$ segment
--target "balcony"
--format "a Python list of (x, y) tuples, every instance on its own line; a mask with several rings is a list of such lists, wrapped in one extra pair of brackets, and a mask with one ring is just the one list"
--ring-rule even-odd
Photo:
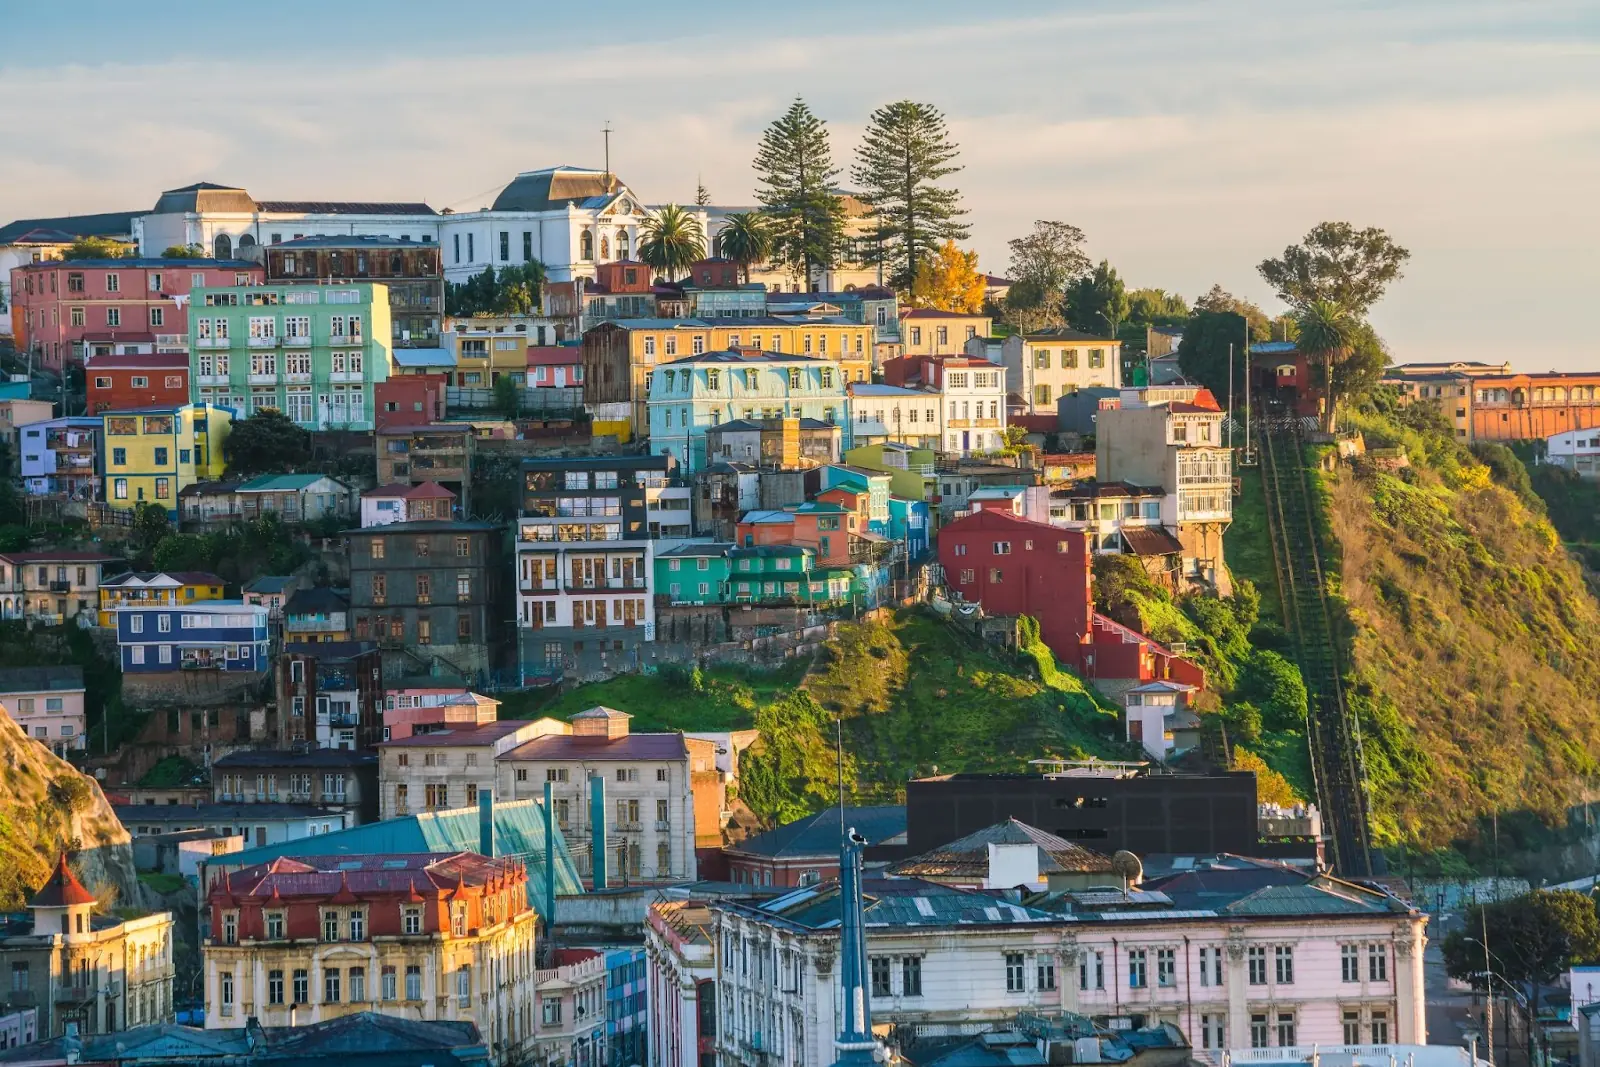
[(291, 334), (284, 337), (282, 340), (284, 347), (303, 348), (309, 347), (313, 344), (309, 335), (295, 335)]
[(329, 379), (332, 382), (352, 382), (359, 383), (363, 381), (364, 377), (363, 373), (358, 371), (330, 372)]
[(312, 382), (312, 377), (311, 373), (292, 372), (284, 374), (284, 379), (290, 384), (299, 383), (303, 384)]
[(195, 347), (203, 349), (225, 349), (231, 346), (229, 337), (202, 337), (195, 340)]
[(95, 996), (95, 989), (88, 985), (64, 985), (57, 988), (54, 1000), (58, 1003), (82, 1003), (92, 1000)]
[(275, 348), (279, 346), (280, 341), (276, 336), (258, 337), (253, 336), (248, 338), (247, 343), (249, 348), (255, 349), (268, 348)]
[(65, 580), (58, 580), (49, 583), (49, 588), (51, 592), (65, 593), (72, 591), (72, 582)]
[(561, 588), (560, 583), (553, 580), (542, 580), (522, 580), (519, 587), (522, 592), (527, 593), (558, 592)]
[(204, 386), (208, 385), (221, 386), (227, 386), (230, 382), (230, 376), (227, 374), (202, 374), (196, 376), (196, 384)]
[(339, 346), (362, 343), (359, 335), (354, 336), (346, 334), (330, 334), (328, 340), (328, 344), (332, 346)]
[(642, 591), (647, 588), (647, 581), (641, 577), (636, 578), (622, 578), (582, 580), (568, 579), (565, 587), (567, 592), (577, 592), (611, 590), (633, 590)]
[(252, 373), (248, 377), (249, 384), (254, 385), (276, 385), (278, 382), (278, 376), (275, 372), (263, 374)]

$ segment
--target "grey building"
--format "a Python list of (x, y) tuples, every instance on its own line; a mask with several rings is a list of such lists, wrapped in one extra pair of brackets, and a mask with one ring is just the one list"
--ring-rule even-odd
[(378, 820), (378, 760), (376, 751), (323, 748), (296, 749), (249, 749), (236, 751), (214, 762), (212, 769), (213, 798), (216, 802), (237, 804), (302, 803), (347, 813), (346, 825), (358, 825)]

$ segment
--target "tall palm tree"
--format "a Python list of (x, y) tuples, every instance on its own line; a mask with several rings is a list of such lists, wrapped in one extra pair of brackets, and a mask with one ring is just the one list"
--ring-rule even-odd
[(771, 257), (774, 246), (773, 234), (767, 216), (758, 211), (740, 213), (730, 213), (725, 218), (725, 224), (718, 236), (720, 254), (738, 265), (746, 284), (750, 279), (750, 266), (765, 262)]
[(1316, 361), (1322, 366), (1326, 401), (1322, 419), (1322, 429), (1329, 434), (1336, 431), (1336, 406), (1341, 389), (1338, 379), (1338, 367), (1349, 358), (1356, 343), (1360, 323), (1340, 305), (1328, 300), (1314, 300), (1302, 306), (1295, 315), (1298, 328), (1297, 346), (1309, 363)]
[(643, 235), (638, 248), (639, 259), (659, 274), (673, 281), (687, 272), (690, 266), (705, 255), (704, 232), (699, 220), (678, 205), (668, 203), (642, 224)]

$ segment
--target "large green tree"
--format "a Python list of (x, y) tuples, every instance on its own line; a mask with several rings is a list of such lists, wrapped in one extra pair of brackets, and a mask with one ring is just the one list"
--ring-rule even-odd
[(758, 176), (758, 197), (772, 223), (776, 258), (808, 282), (815, 272), (831, 267), (836, 262), (843, 234), (844, 214), (843, 202), (833, 185), (840, 172), (833, 166), (827, 124), (813, 114), (803, 100), (797, 98), (787, 112), (764, 130), (753, 164)]
[(699, 219), (676, 204), (666, 204), (643, 222), (638, 250), (639, 259), (668, 280), (675, 280), (687, 274), (691, 265), (705, 256), (705, 235)]
[(1243, 390), (1245, 382), (1244, 354), (1248, 327), (1247, 319), (1241, 314), (1230, 310), (1201, 309), (1197, 304), (1197, 309), (1186, 322), (1178, 350), (1179, 366), (1185, 377), (1209, 389), (1217, 399), (1225, 402), (1229, 394), (1229, 361), (1231, 356), (1233, 369), (1232, 382), (1236, 389)]
[(1189, 308), (1183, 297), (1177, 293), (1170, 294), (1160, 288), (1140, 288), (1128, 291), (1127, 295), (1129, 307), (1127, 321), (1142, 326), (1179, 326), (1189, 317)]
[(288, 473), (309, 462), (311, 455), (311, 435), (276, 409), (268, 408), (257, 412), (248, 418), (234, 422), (222, 446), (230, 475), (252, 475), (267, 473)]
[(1093, 271), (1074, 280), (1066, 289), (1065, 314), (1068, 325), (1083, 332), (1114, 338), (1121, 323), (1128, 318), (1130, 306), (1125, 287), (1114, 268), (1106, 260), (1102, 260)]
[(749, 282), (750, 266), (768, 261), (773, 253), (773, 233), (767, 217), (760, 211), (730, 213), (724, 217), (724, 226), (717, 238), (719, 254), (738, 265), (745, 282)]
[(544, 265), (537, 260), (525, 264), (509, 265), (497, 272), (492, 265), (462, 283), (446, 283), (446, 313), (453, 316), (494, 315), (518, 316), (536, 313), (542, 307), (542, 289), (546, 274)]
[(205, 252), (202, 246), (198, 244), (188, 244), (186, 245), (175, 245), (169, 246), (161, 253), (161, 258), (174, 259), (193, 259), (206, 258)]
[(946, 241), (964, 241), (970, 234), (970, 225), (962, 221), (959, 190), (938, 184), (962, 168), (954, 162), (959, 150), (951, 138), (942, 113), (935, 107), (904, 99), (873, 111), (850, 174), (876, 223), (880, 255), (894, 287), (906, 290), (917, 276), (919, 265)]
[(1338, 368), (1353, 358), (1359, 324), (1346, 310), (1331, 300), (1317, 299), (1304, 306), (1297, 315), (1298, 333), (1297, 346), (1312, 367), (1317, 368), (1319, 381), (1327, 396), (1322, 416), (1322, 430), (1332, 433), (1337, 425), (1336, 410), (1340, 398)]
[(1011, 285), (1002, 310), (1007, 322), (1027, 332), (1061, 325), (1067, 286), (1090, 269), (1090, 262), (1083, 250), (1085, 235), (1078, 227), (1061, 221), (1037, 220), (1030, 234), (1009, 241), (1010, 259), (1008, 270)]
[(1287, 246), (1281, 257), (1260, 262), (1257, 270), (1285, 303), (1298, 310), (1320, 300), (1339, 305), (1349, 316), (1361, 320), (1382, 296), (1389, 283), (1398, 278), (1410, 251), (1396, 244), (1382, 228), (1370, 227), (1358, 230), (1348, 222), (1323, 222), (1314, 227), (1298, 245)]
[(82, 260), (124, 258), (132, 253), (131, 246), (107, 237), (93, 236), (78, 237), (62, 254), (63, 260)]

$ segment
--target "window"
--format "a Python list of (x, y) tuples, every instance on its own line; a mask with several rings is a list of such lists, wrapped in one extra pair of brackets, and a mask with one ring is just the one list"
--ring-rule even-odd
[(365, 913), (360, 910), (352, 910), (348, 914), (349, 940), (358, 941), (364, 940), (365, 926)]
[[(372, 578), (372, 602), (376, 605), (386, 604), (386, 574), (374, 574)], [(374, 548), (382, 542), (374, 541)]]
[(358, 1003), (366, 1001), (365, 978), (364, 967), (356, 966), (349, 969), (348, 996), (350, 1001)]
[(543, 1024), (547, 1026), (559, 1025), (562, 1017), (561, 1000), (555, 997), (542, 998), (541, 1011), (541, 1019)]
[(341, 971), (336, 968), (324, 968), (324, 990), (323, 1003), (339, 1003), (341, 999)]
[(1128, 984), (1131, 989), (1146, 988), (1148, 984), (1147, 977), (1147, 955), (1144, 949), (1129, 949), (1128, 954)]
[(1247, 949), (1248, 977), (1248, 984), (1253, 985), (1267, 985), (1266, 951), (1265, 947), (1253, 946)]
[(328, 942), (338, 941), (340, 928), (339, 917), (336, 911), (329, 910), (323, 913), (323, 933), (322, 940)]
[(1175, 950), (1170, 948), (1159, 948), (1156, 953), (1158, 986), (1169, 988), (1176, 986), (1175, 973)]
[(1349, 983), (1360, 982), (1359, 963), (1359, 955), (1360, 947), (1356, 944), (1341, 944), (1340, 949), (1341, 971), (1341, 981)]
[(1040, 991), (1053, 991), (1056, 987), (1055, 967), (1053, 959), (1048, 956), (1039, 956), (1036, 960), (1036, 988)]
[(274, 1005), (282, 1005), (284, 1001), (284, 975), (282, 970), (270, 970), (268, 974), (268, 1003)]
[(407, 1000), (417, 1001), (422, 999), (422, 982), (421, 967), (417, 965), (407, 965), (405, 975), (405, 994)]
[(403, 909), (403, 933), (410, 935), (421, 934), (422, 913), (420, 908), (408, 907)]
[(292, 980), (293, 984), (292, 988), (293, 1004), (304, 1004), (309, 1003), (309, 978), (307, 969), (294, 969)]
[(121, 308), (113, 307), (106, 308), (106, 325), (109, 327), (120, 327), (121, 323)]
[(1201, 1025), (1202, 1047), (1206, 1049), (1221, 1049), (1225, 1047), (1225, 1015), (1218, 1013), (1206, 1013), (1201, 1015)]
[(902, 985), (901, 994), (907, 997), (922, 996), (921, 967), (921, 958), (917, 956), (908, 956), (901, 959)]
[(1361, 1045), (1361, 1018), (1359, 1010), (1347, 1009), (1342, 1012), (1342, 1033), (1344, 1045)]
[(456, 977), (457, 997), (458, 1006), (464, 1008), (469, 1007), (471, 1003), (471, 971), (469, 965), (463, 964), (458, 969)]
[(394, 966), (383, 966), (380, 973), (380, 995), (383, 1000), (390, 1001), (395, 1000), (397, 996), (397, 989), (396, 972)]
[(1104, 954), (1099, 951), (1085, 951), (1080, 958), (1079, 967), (1079, 990), (1103, 990), (1105, 985)]
[(1293, 1047), (1296, 1043), (1296, 1035), (1295, 1016), (1292, 1011), (1280, 1011), (1277, 1016), (1277, 1043), (1279, 1047)]
[(1255, 1048), (1268, 1048), (1268, 1039), (1269, 1025), (1268, 1016), (1264, 1013), (1253, 1013), (1250, 1017), (1250, 1047)]
[(149, 324), (154, 327), (159, 327), (164, 326), (164, 309), (160, 307), (151, 307), (149, 310)]
[(1368, 945), (1369, 980), (1373, 982), (1387, 982), (1387, 970), (1388, 950), (1386, 945), (1381, 943), (1372, 943)]
[(1386, 1009), (1374, 1008), (1371, 1013), (1370, 1033), (1371, 1037), (1370, 1043), (1374, 1045), (1387, 1045), (1390, 1039), (1388, 1018)]
[(374, 537), (370, 543), (370, 555), (372, 559), (381, 559), (386, 558), (386, 540), (382, 537)]
[(1214, 986), (1219, 987), (1223, 985), (1222, 966), (1222, 960), (1223, 950), (1219, 947), (1201, 947), (1198, 952), (1199, 964), (1199, 985), (1204, 986)]
[(1006, 555), (1011, 554), (1011, 543), (1008, 541), (997, 541), (993, 543), (993, 551), (995, 555)]
[(1278, 984), (1286, 985), (1294, 983), (1294, 951), (1292, 946), (1275, 946), (1275, 977)]
[(118, 274), (114, 273), (107, 273), (105, 277), (105, 287), (108, 292), (120, 292), (120, 278)]
[(237, 943), (238, 914), (232, 911), (225, 913), (223, 920), (223, 942), (230, 945)]
[[(73, 307), (69, 309), (70, 325), (76, 327), (83, 327), (85, 324), (85, 309), (82, 307)], [(96, 378), (97, 387), (109, 387), (110, 383), (110, 378), (102, 379)], [(104, 381), (104, 386), (99, 385)]]
[(280, 911), (266, 913), (265, 922), (266, 939), (271, 940), (280, 940), (284, 938), (285, 922), (285, 914)]
[(874, 956), (870, 958), (871, 992), (872, 997), (887, 997), (891, 995), (891, 958), (884, 956)]
[(222, 1014), (226, 1016), (232, 1014), (235, 999), (234, 978), (232, 971), (223, 971), (220, 975), (220, 983), (222, 1007)]
[(991, 568), (989, 571), (989, 582), (992, 584), (1003, 584), (1003, 570), (999, 568)]
[(1006, 988), (1007, 992), (1020, 992), (1025, 991), (1025, 956), (1021, 953), (1005, 953)]

